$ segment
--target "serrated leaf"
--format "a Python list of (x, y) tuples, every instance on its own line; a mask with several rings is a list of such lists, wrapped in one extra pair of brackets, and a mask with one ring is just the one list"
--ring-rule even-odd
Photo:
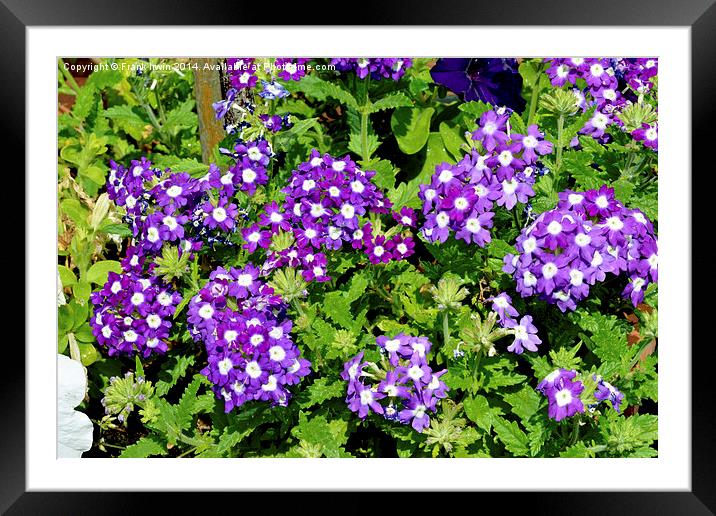
[(315, 380), (314, 383), (304, 390), (300, 395), (296, 397), (296, 402), (300, 408), (308, 408), (320, 404), (329, 399), (345, 396), (346, 390), (346, 383), (340, 380), (336, 380), (325, 377), (322, 377)]
[(323, 453), (326, 457), (338, 457), (342, 455), (342, 446), (347, 442), (347, 423), (341, 419), (333, 419), (329, 421), (322, 415), (316, 415), (309, 419), (305, 413), (301, 412), (299, 418), (299, 424), (291, 430), (291, 434), (295, 437), (308, 443), (321, 445)]
[(526, 386), (514, 393), (510, 393), (503, 396), (503, 400), (509, 404), (512, 412), (523, 420), (527, 420), (531, 417), (538, 411), (542, 397), (530, 386)]
[(301, 81), (289, 83), (285, 86), (292, 92), (300, 91), (318, 100), (325, 100), (329, 97), (339, 101), (349, 107), (358, 109), (358, 103), (351, 93), (344, 89), (335, 82), (329, 82), (322, 79), (316, 75), (311, 74), (303, 77)]
[(117, 235), (122, 237), (126, 237), (132, 234), (131, 230), (124, 224), (113, 223), (108, 221), (101, 225), (97, 230), (105, 233)]
[(167, 455), (167, 449), (165, 445), (159, 441), (158, 437), (150, 436), (145, 436), (138, 440), (136, 443), (129, 446), (119, 455), (119, 458), (145, 458), (158, 455)]
[(562, 458), (589, 458), (594, 457), (594, 453), (582, 442), (579, 442), (560, 452), (559, 456)]
[(170, 361), (162, 365), (162, 369), (160, 373), (160, 378), (167, 378), (156, 381), (155, 388), (155, 393), (159, 396), (164, 396), (168, 393), (170, 389), (176, 385), (177, 381), (185, 375), (188, 368), (194, 364), (196, 358), (192, 355), (180, 355), (175, 357)]
[(61, 282), (63, 287), (69, 287), (73, 285), (77, 282), (77, 278), (73, 272), (67, 267), (62, 265), (58, 265), (58, 269), (60, 277)]
[(413, 104), (411, 100), (406, 95), (401, 92), (394, 92), (375, 101), (370, 107), (369, 112), (372, 113), (384, 110), (412, 106)]
[(493, 415), (487, 399), (483, 395), (478, 395), (474, 397), (466, 397), (462, 402), (464, 407), (465, 413), (469, 419), (477, 424), (477, 426), (486, 432), (489, 433), (492, 427)]
[(116, 127), (120, 129), (137, 141), (142, 141), (145, 137), (146, 126), (151, 124), (140, 114), (139, 108), (135, 108), (125, 104), (109, 107), (104, 113), (106, 117), (113, 121)]
[(529, 453), (529, 441), (527, 436), (520, 428), (516, 422), (509, 422), (500, 417), (495, 417), (492, 423), (498, 438), (504, 445), (506, 449), (516, 456), (527, 456)]
[(375, 169), (376, 173), (372, 180), (375, 185), (382, 190), (389, 190), (393, 188), (395, 184), (395, 178), (398, 172), (398, 170), (394, 167), (390, 161), (382, 159), (376, 162), (374, 161), (367, 167), (370, 171)]
[(167, 114), (165, 123), (163, 124), (162, 129), (172, 135), (178, 134), (181, 130), (198, 126), (198, 117), (194, 111), (195, 101), (192, 99), (188, 99)]

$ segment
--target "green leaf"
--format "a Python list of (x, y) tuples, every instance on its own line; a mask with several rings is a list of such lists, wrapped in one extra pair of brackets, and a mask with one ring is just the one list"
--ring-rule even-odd
[(625, 179), (619, 179), (611, 184), (612, 188), (614, 188), (614, 194), (617, 200), (621, 202), (625, 205), (629, 204), (631, 196), (634, 190), (634, 184), (629, 181)]
[(167, 448), (161, 443), (157, 437), (151, 436), (145, 436), (138, 440), (136, 443), (129, 446), (118, 456), (121, 458), (145, 458), (158, 455), (167, 455)]
[(173, 136), (177, 134), (182, 130), (198, 126), (198, 117), (194, 111), (195, 101), (192, 99), (188, 99), (167, 114), (166, 120), (161, 129)]
[(115, 127), (123, 131), (137, 141), (141, 141), (146, 137), (147, 127), (151, 123), (140, 115), (141, 110), (137, 107), (134, 108), (126, 104), (109, 107), (104, 113), (106, 117), (113, 121)]
[(333, 380), (326, 377), (322, 377), (315, 380), (313, 384), (300, 393), (296, 398), (296, 402), (300, 408), (307, 408), (320, 404), (329, 399), (345, 396), (346, 390), (346, 383), (341, 380)]
[(329, 97), (339, 101), (349, 107), (358, 109), (358, 103), (351, 93), (341, 87), (338, 83), (325, 81), (316, 75), (311, 74), (303, 77), (301, 81), (287, 83), (286, 86), (292, 93), (299, 91), (305, 92), (305, 94), (318, 100), (325, 100)]
[(483, 395), (478, 395), (474, 397), (466, 397), (463, 401), (464, 410), (468, 418), (477, 424), (477, 426), (486, 432), (489, 433), (492, 427), (493, 415), (487, 399)]
[(492, 109), (490, 105), (485, 103), (481, 101), (472, 101), (468, 102), (465, 102), (459, 105), (458, 109), (470, 117), (474, 120), (480, 118), (482, 114)]
[(414, 154), (420, 151), (425, 145), (428, 139), (430, 132), (430, 123), (435, 110), (431, 107), (424, 108), (416, 107), (413, 108), (407, 107), (396, 108), (391, 117), (391, 128), (401, 150), (406, 154)]
[(289, 129), (285, 131), (282, 131), (274, 137), (274, 147), (278, 150), (288, 150), (291, 145), (295, 142), (297, 137), (304, 134), (319, 123), (317, 118), (308, 118), (302, 120), (294, 121), (294, 125)]
[(154, 165), (160, 168), (171, 168), (173, 173), (185, 172), (194, 178), (201, 178), (208, 172), (209, 166), (200, 162), (194, 158), (179, 158), (175, 156), (159, 155), (154, 161)]
[(89, 298), (91, 293), (91, 288), (90, 283), (86, 281), (81, 280), (73, 286), (73, 294), (76, 300), (81, 304), (85, 304)]
[(462, 145), (466, 143), (465, 139), (461, 131), (460, 126), (451, 126), (445, 122), (441, 122), (439, 126), (439, 131), (445, 147), (452, 155), (457, 160), (461, 159), (465, 152), (462, 148)]
[(535, 414), (538, 410), (542, 399), (531, 386), (526, 386), (515, 393), (506, 394), (503, 398), (511, 407), (512, 412), (523, 420), (527, 420)]
[(369, 112), (372, 113), (384, 110), (412, 106), (412, 102), (406, 95), (401, 92), (394, 92), (375, 101), (370, 107)]
[(165, 396), (176, 384), (179, 379), (185, 376), (188, 368), (194, 364), (195, 360), (195, 355), (178, 355), (162, 365), (162, 369), (158, 377), (162, 378), (155, 383), (155, 393), (159, 396)]
[(88, 116), (97, 103), (97, 99), (98, 93), (96, 88), (91, 84), (81, 87), (76, 96), (72, 111), (75, 116), (83, 121)]
[(130, 236), (132, 233), (128, 226), (124, 224), (113, 223), (109, 221), (104, 222), (97, 230), (108, 234), (112, 234), (124, 237)]
[(347, 441), (347, 422), (341, 419), (331, 419), (329, 422), (323, 415), (317, 415), (309, 419), (303, 411), (299, 416), (299, 424), (292, 429), (291, 434), (298, 439), (305, 441), (312, 444), (321, 446), (323, 454), (327, 457), (339, 457), (345, 453), (341, 448)]
[(594, 453), (582, 442), (579, 442), (560, 452), (559, 456), (562, 458), (590, 458), (594, 457)]
[(77, 282), (77, 278), (73, 272), (67, 267), (62, 265), (58, 265), (58, 269), (61, 281), (63, 287), (68, 287), (73, 286)]
[(73, 199), (64, 199), (60, 204), (61, 211), (67, 215), (78, 227), (87, 227), (89, 214), (89, 210), (81, 204), (79, 200)]
[(395, 178), (398, 172), (398, 170), (394, 167), (390, 161), (382, 159), (378, 161), (371, 161), (367, 169), (376, 171), (376, 173), (372, 180), (375, 185), (382, 190), (389, 190), (393, 188), (395, 183)]
[(107, 280), (109, 272), (114, 272), (118, 274), (122, 273), (122, 268), (120, 262), (112, 260), (106, 260), (94, 263), (87, 272), (87, 280), (98, 285), (104, 285)]
[(529, 453), (529, 441), (527, 435), (522, 431), (517, 423), (513, 421), (509, 422), (500, 417), (495, 417), (492, 422), (498, 438), (504, 445), (507, 450), (517, 456), (527, 456)]
[(93, 344), (80, 342), (79, 341), (78, 346), (80, 353), (80, 359), (81, 363), (85, 366), (89, 366), (100, 358), (100, 355)]

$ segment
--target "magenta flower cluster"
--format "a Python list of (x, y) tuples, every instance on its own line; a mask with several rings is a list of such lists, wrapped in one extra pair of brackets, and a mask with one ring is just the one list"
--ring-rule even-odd
[[(544, 61), (549, 65), (547, 72), (553, 86), (572, 86), (577, 105), (585, 111), (592, 106), (596, 106), (593, 116), (579, 133), (603, 140), (608, 126), (612, 124), (623, 127), (619, 114), (627, 105), (637, 102), (639, 95), (649, 94), (654, 86), (654, 79), (658, 72), (658, 60), (654, 58), (549, 58)], [(656, 151), (658, 147), (658, 125), (655, 121), (652, 125), (645, 124), (631, 133), (633, 138)], [(575, 86), (578, 79), (583, 79), (587, 86), (583, 90)]]
[(371, 362), (363, 361), (364, 351), (360, 353), (344, 364), (344, 369), (340, 376), (348, 382), (346, 402), (350, 410), (357, 413), (361, 419), (365, 419), (371, 411), (387, 419), (411, 425), (416, 431), (421, 432), (430, 426), (430, 412), (436, 412), (436, 406), (440, 399), (447, 397), (448, 388), (440, 378), (447, 370), (434, 373), (426, 360), (431, 347), (430, 341), (425, 337), (414, 337), (401, 333), (393, 337), (383, 336), (377, 337), (376, 341), (383, 356), (382, 368)]
[(555, 209), (540, 214), (534, 222), (523, 230), (516, 242), (517, 255), (505, 255), (503, 271), (514, 275), (517, 291), (524, 297), (535, 295), (559, 307), (562, 312), (576, 309), (577, 303), (589, 295), (590, 286), (605, 280), (607, 274), (628, 275), (629, 281), (621, 294), (636, 306), (643, 300), (645, 291), (649, 283), (658, 281), (658, 265), (657, 242), (652, 224), (639, 209), (627, 209), (614, 196), (614, 190), (604, 185), (599, 189), (582, 192), (565, 191), (559, 194), (559, 203)]
[(510, 132), (508, 125), (510, 111), (501, 109), (484, 112), (480, 119), (478, 128), (473, 135), (474, 139), (480, 142), (484, 155), (474, 149), (455, 165), (444, 163), (437, 165), (430, 183), (420, 186), (419, 198), (423, 201), (423, 213), (427, 218), (420, 232), (430, 242), (445, 242), (453, 231), (455, 238), (483, 247), (491, 241), (490, 229), (493, 225), (494, 203), (509, 210), (519, 203), (527, 203), (529, 198), (535, 195), (532, 186), (535, 182), (536, 166), (539, 156), (551, 153), (554, 145), (545, 140), (536, 125), (529, 126), (527, 135)]
[(145, 358), (153, 354), (164, 354), (167, 350), (167, 343), (176, 307), (181, 301), (181, 296), (154, 276), (142, 274), (132, 270), (126, 270), (121, 274), (109, 272), (107, 281), (101, 290), (92, 293), (90, 299), (94, 309), (90, 324), (94, 336), (99, 344), (107, 349), (109, 356), (139, 354)]
[[(273, 235), (280, 231), (291, 232), (296, 241), (289, 247), (278, 252), (270, 251), (264, 268), (269, 270), (284, 266), (299, 268), (306, 281), (326, 281), (330, 279), (326, 270), (327, 259), (324, 251), (341, 249), (348, 243), (355, 249), (362, 249), (373, 263), (377, 263), (403, 259), (413, 253), (414, 244), (411, 238), (398, 233), (389, 238), (386, 233), (378, 233), (370, 223), (363, 220), (370, 214), (388, 214), (391, 203), (371, 181), (376, 171), (361, 171), (348, 156), (338, 159), (313, 149), (308, 160), (297, 167), (283, 191), (287, 199), (280, 205), (274, 201), (266, 206), (258, 222), (244, 231), (245, 246), (251, 253), (259, 247), (268, 248)], [(409, 218), (414, 222), (414, 214), (403, 212)]]
[(216, 396), (224, 400), (226, 413), (250, 400), (267, 401), (274, 405), (286, 406), (291, 396), (288, 387), (299, 383), (301, 378), (310, 373), (310, 362), (300, 357), (300, 351), (291, 338), (292, 321), (286, 316), (286, 306), (280, 296), (274, 295), (273, 289), (259, 278), (259, 270), (250, 263), (242, 269), (220, 267), (211, 272), (209, 281), (189, 303), (187, 319), (190, 333), (195, 340), (204, 343), (208, 356), (208, 365), (201, 371), (211, 382)]
[(363, 79), (369, 76), (374, 80), (389, 79), (396, 81), (402, 77), (407, 69), (412, 67), (412, 59), (408, 58), (333, 58), (330, 63), (340, 72), (354, 72), (358, 78)]

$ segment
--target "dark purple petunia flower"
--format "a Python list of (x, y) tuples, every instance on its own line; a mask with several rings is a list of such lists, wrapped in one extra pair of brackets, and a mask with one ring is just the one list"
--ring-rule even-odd
[(521, 97), (522, 77), (518, 72), (517, 61), (513, 59), (494, 58), (490, 59), (478, 58), (444, 58), (438, 60), (430, 72), (433, 79), (436, 83), (444, 86), (455, 93), (463, 96), (465, 101), (472, 101), (481, 100), (494, 106), (505, 106), (522, 113), (527, 102)]

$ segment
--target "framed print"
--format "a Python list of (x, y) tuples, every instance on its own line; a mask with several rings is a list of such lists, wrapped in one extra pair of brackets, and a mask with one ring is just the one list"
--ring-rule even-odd
[[(706, 150), (692, 143), (711, 113), (708, 36), (716, 20), (714, 7), (693, 2), (671, 14), (669, 6), (602, 6), (585, 27), (586, 11), (521, 8), (509, 27), (498, 12), (461, 4), (435, 13), (434, 22), (475, 24), (429, 27), (386, 8), (383, 26), (290, 25), (210, 27), (214, 14), (189, 15), (177, 8), (169, 26), (134, 26), (133, 14), (169, 22), (162, 2), (142, 7), (129, 4), (103, 12), (99, 3), (51, 10), (10, 3), (5, 12), (7, 95), (25, 99), (26, 117), (17, 103), (8, 106), (8, 142), (26, 120), (27, 330), (23, 377), (12, 380), (4, 396), (19, 427), (6, 439), (8, 478), (1, 488), (9, 514), (37, 513), (51, 501), (62, 513), (97, 504), (136, 511), (146, 497), (127, 499), (123, 491), (159, 491), (162, 500), (201, 507), (204, 491), (355, 491), (430, 492), (434, 502), (451, 490), (495, 497), (514, 490), (514, 504), (542, 512), (713, 513), (713, 422), (708, 413), (707, 362), (691, 341), (691, 170)], [(277, 14), (279, 25), (294, 7)], [(180, 491), (200, 491), (188, 501)]]

